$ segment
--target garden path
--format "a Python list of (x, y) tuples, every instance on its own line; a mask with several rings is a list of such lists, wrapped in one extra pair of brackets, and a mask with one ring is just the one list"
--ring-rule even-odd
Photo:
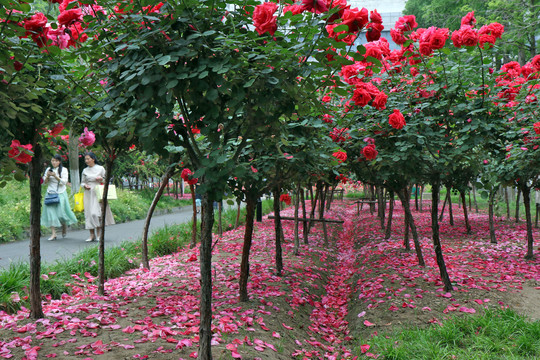
[[(59, 259), (69, 257), (85, 248), (92, 246), (97, 246), (97, 242), (84, 242), (89, 237), (89, 233), (86, 229), (71, 231), (68, 229), (67, 237), (62, 238), (59, 231), (59, 236), (57, 240), (51, 241), (47, 241), (49, 235), (41, 237), (41, 261), (49, 263)], [(106, 247), (116, 246), (120, 244), (124, 241), (133, 241), (141, 238), (144, 225), (145, 219), (108, 226), (105, 233)], [(0, 244), (0, 268), (8, 268), (12, 262), (29, 262), (29, 240), (22, 240), (20, 241)], [(192, 206), (188, 206), (180, 208), (176, 208), (170, 213), (153, 216), (150, 225), (150, 234), (154, 231), (167, 225), (173, 225), (187, 222), (192, 219)]]

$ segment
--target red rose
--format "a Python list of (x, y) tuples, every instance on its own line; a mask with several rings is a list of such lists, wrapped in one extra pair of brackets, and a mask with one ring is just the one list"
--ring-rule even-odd
[(478, 35), (476, 31), (472, 28), (468, 27), (465, 27), (458, 30), (460, 32), (461, 42), (463, 46), (476, 46), (478, 42)]
[(472, 12), (470, 12), (462, 18), (461, 22), (461, 26), (468, 26), (472, 27), (476, 24), (476, 20), (474, 16), (474, 11)]
[(294, 16), (303, 12), (302, 6), (298, 4), (292, 4), (294, 5), (289, 5), (284, 7), (283, 10), (283, 14), (290, 11)]
[(377, 94), (372, 103), (372, 106), (377, 109), (380, 110), (385, 109), (388, 97), (384, 92), (379, 92), (379, 94)]
[(382, 18), (380, 14), (378, 13), (376, 9), (370, 12), (370, 21), (373, 23), (382, 24)]
[(372, 97), (367, 90), (363, 87), (357, 86), (354, 92), (353, 96), (351, 100), (354, 101), (355, 105), (363, 107), (367, 105), (372, 98)]
[(422, 55), (426, 56), (430, 56), (433, 52), (433, 50), (430, 43), (428, 42), (420, 42), (419, 47), (419, 51)]
[(446, 28), (436, 28), (431, 34), (430, 39), (430, 43), (432, 48), (435, 49), (440, 49), (444, 47), (447, 40), (449, 36), (449, 30)]
[[(481, 48), (485, 48), (484, 47), (486, 43), (492, 45), (494, 45), (496, 41), (496, 40), (495, 36), (488, 34), (480, 34), (479, 37), (478, 43)], [(491, 48), (491, 46), (488, 46), (488, 48)]]
[(540, 122), (536, 122), (535, 124), (534, 122), (533, 128), (534, 126), (534, 130), (537, 135), (540, 135)]
[(401, 112), (397, 109), (394, 109), (392, 114), (389, 115), (389, 124), (394, 128), (399, 130), (403, 128), (406, 124), (404, 117)]
[(276, 12), (278, 6), (276, 3), (270, 2), (266, 2), (256, 6), (253, 15), (253, 19), (255, 28), (259, 35), (261, 35), (267, 32), (273, 36), (277, 28), (277, 17), (272, 15)]
[(375, 148), (375, 145), (371, 144), (369, 144), (362, 149), (362, 153), (365, 158), (370, 161), (375, 159), (378, 154), (378, 152)]
[(24, 22), (24, 27), (27, 31), (27, 35), (31, 33), (33, 34), (37, 34), (42, 32), (44, 28), (47, 23), (47, 19), (45, 15), (44, 14), (39, 12), (35, 14), (29, 19)]
[(312, 12), (317, 14), (325, 12), (329, 11), (325, 1), (325, 0), (302, 0), (302, 11), (307, 11)]
[(291, 200), (292, 200), (290, 195), (288, 194), (281, 194), (280, 197), (280, 202), (284, 202), (287, 205), (291, 205)]
[(185, 181), (188, 181), (190, 176), (192, 175), (192, 173), (190, 169), (186, 168), (184, 168), (181, 173), (180, 177)]
[(418, 24), (414, 15), (406, 15), (404, 16), (399, 18), (395, 25), (395, 29), (403, 33), (404, 32), (411, 31), (418, 26)]
[(15, 70), (18, 71), (19, 71), (23, 68), (23, 64), (22, 63), (18, 61), (14, 61), (13, 65)]
[(33, 154), (29, 154), (32, 150), (32, 145), (30, 144), (25, 145), (21, 145), (18, 140), (12, 140), (11, 146), (10, 144), (11, 149), (8, 153), (9, 158), (15, 159), (17, 163), (25, 164), (31, 161)]
[(353, 9), (345, 9), (342, 19), (344, 19), (340, 25), (344, 24), (348, 26), (350, 32), (357, 32), (363, 28), (368, 22), (368, 11), (365, 7), (358, 11), (358, 7)]
[(333, 153), (332, 156), (334, 156), (338, 161), (340, 163), (345, 162), (347, 158), (347, 154), (344, 152), (340, 150), (338, 151)]
[(82, 12), (80, 8), (74, 8), (65, 11), (61, 13), (58, 17), (58, 23), (61, 25), (67, 26), (75, 22), (83, 20), (82, 19)]
[(64, 128), (64, 127), (62, 123), (59, 123), (55, 125), (49, 132), (52, 137), (56, 137)]
[(380, 39), (382, 30), (385, 28), (382, 24), (371, 22), (366, 27), (366, 38), (368, 42), (376, 41)]
[(536, 56), (532, 58), (530, 62), (532, 66), (536, 71), (540, 71), (540, 55), (536, 55)]
[(496, 37), (494, 38), (500, 39), (502, 35), (504, 32), (504, 27), (502, 24), (495, 22), (487, 25), (487, 27), (492, 35)]
[(390, 32), (391, 37), (394, 42), (398, 45), (400, 45), (404, 44), (407, 40), (401, 31), (395, 29), (391, 29)]

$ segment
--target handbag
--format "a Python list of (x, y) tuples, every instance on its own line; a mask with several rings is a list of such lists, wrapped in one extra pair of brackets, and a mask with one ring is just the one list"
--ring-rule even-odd
[(74, 207), (73, 211), (76, 212), (83, 212), (84, 210), (84, 193), (80, 191), (78, 193), (74, 194)]
[[(116, 200), (117, 198), (116, 188), (115, 185), (109, 184), (107, 198), (107, 200)], [(104, 187), (105, 186), (100, 184), (95, 187), (95, 191), (98, 199), (102, 201), (103, 195)]]
[(44, 200), (44, 204), (48, 206), (57, 205), (60, 201), (60, 199), (58, 193), (54, 192), (48, 192)]

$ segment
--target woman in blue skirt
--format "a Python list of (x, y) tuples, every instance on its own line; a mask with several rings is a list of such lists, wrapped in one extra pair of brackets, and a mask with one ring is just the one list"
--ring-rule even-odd
[(44, 184), (47, 184), (47, 193), (57, 193), (59, 197), (59, 203), (48, 205), (44, 203), (41, 215), (41, 225), (48, 227), (51, 227), (51, 237), (47, 239), (50, 241), (57, 239), (56, 227), (62, 227), (62, 236), (65, 237), (67, 230), (67, 226), (78, 222), (75, 215), (71, 209), (68, 197), (66, 191), (66, 185), (68, 181), (68, 169), (62, 166), (62, 157), (57, 154), (51, 160), (51, 167), (47, 168), (43, 177)]

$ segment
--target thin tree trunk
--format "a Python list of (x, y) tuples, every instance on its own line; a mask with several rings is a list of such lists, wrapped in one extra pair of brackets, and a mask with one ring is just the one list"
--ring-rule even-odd
[[(321, 189), (321, 194), (319, 200), (319, 219), (323, 219), (324, 217), (325, 201), (327, 195), (328, 185), (323, 185)], [(324, 244), (328, 246), (328, 240), (327, 225), (325, 221), (322, 221), (323, 232), (324, 238)]]
[(518, 188), (516, 199), (515, 216), (515, 222), (518, 223), (519, 221), (519, 204), (520, 200), (521, 188)]
[(466, 201), (465, 191), (460, 191), (460, 193), (463, 204), (464, 219), (465, 219), (466, 230), (467, 234), (471, 234), (472, 230), (470, 224), (468, 215), (468, 211)]
[(159, 188), (154, 197), (146, 216), (145, 223), (143, 230), (142, 239), (142, 249), (141, 260), (144, 268), (150, 269), (149, 263), (148, 252), (148, 236), (149, 228), (152, 216), (159, 201), (164, 191), (166, 186), (168, 186), (170, 177), (174, 174), (174, 168), (170, 167), (166, 172), (163, 177), (162, 181)]
[[(196, 197), (194, 184), (189, 184), (192, 200), (192, 235), (190, 244), (190, 248), (194, 248), (196, 246), (197, 238), (197, 214)], [(201, 212), (202, 210), (202, 202), (201, 204)]]
[[(208, 193), (202, 194), (201, 205), (201, 242), (199, 254), (200, 260), (200, 281), (201, 285), (200, 294), (200, 305), (199, 343), (198, 360), (212, 360), (211, 350), (212, 330), (211, 326), (212, 320), (212, 280), (211, 276), (212, 254), (212, 231), (214, 219), (214, 211), (211, 200)], [(204, 184), (206, 180), (203, 175), (200, 181)]]
[(422, 212), (423, 210), (423, 197), (424, 187), (422, 184), (420, 187), (420, 204), (419, 211)]
[[(308, 224), (307, 220), (302, 222), (303, 226), (303, 233), (304, 243), (307, 245), (309, 243), (308, 238)], [(300, 194), (301, 198), (302, 208), (302, 216), (305, 220), (307, 215), (306, 210), (306, 206), (304, 196), (304, 191), (302, 190)]]
[(295, 199), (294, 222), (294, 245), (293, 254), (297, 256), (299, 255), (299, 248), (300, 244), (299, 233), (299, 222), (298, 217), (300, 201), (300, 194), (302, 191), (300, 183), (298, 183), (297, 188)]
[(255, 209), (256, 201), (256, 197), (251, 194), (247, 194), (246, 199), (246, 219), (243, 248), (240, 268), (239, 291), (239, 302), (245, 302), (249, 300), (247, 289), (249, 274), (249, 258), (252, 241)]
[(504, 189), (505, 194), (505, 198), (507, 213), (507, 220), (510, 220), (510, 207), (509, 202), (508, 189), (506, 186)]
[(316, 188), (315, 195), (313, 195), (313, 191), (311, 188), (310, 198), (311, 196), (311, 203), (310, 220), (308, 223), (307, 233), (309, 234), (310, 231), (313, 224), (312, 220), (315, 216), (316, 207), (318, 203), (318, 199), (321, 195), (320, 194), (322, 190), (322, 185), (321, 181), (316, 183)]
[(273, 190), (273, 201), (274, 219), (275, 241), (275, 254), (276, 272), (278, 276), (282, 275), (283, 264), (282, 253), (282, 247), (281, 243), (282, 237), (282, 227), (280, 211), (280, 187), (276, 186)]
[(29, 286), (30, 306), (30, 317), (34, 319), (44, 318), (41, 299), (40, 280), (41, 265), (40, 244), (40, 229), (41, 225), (40, 221), (41, 209), (41, 186), (40, 182), (42, 174), (42, 151), (40, 145), (35, 138), (32, 144), (33, 146), (34, 155), (29, 165), (30, 215), (30, 247), (29, 251), (30, 267), (30, 282)]
[(71, 126), (69, 132), (68, 151), (69, 165), (69, 169), (71, 185), (71, 192), (72, 196), (79, 190), (80, 184), (79, 161), (79, 157), (78, 138), (74, 133), (73, 126)]
[[(408, 190), (405, 186), (401, 191), (398, 191), (398, 197), (400, 198), (408, 224), (408, 226), (411, 230), (412, 235), (415, 246), (415, 249), (417, 256), (418, 261), (420, 266), (425, 266), (425, 262), (423, 256), (421, 245), (419, 241), (416, 227), (412, 213), (410, 209), (410, 202), (409, 204), (410, 199)], [(410, 251), (410, 245), (409, 248)]]
[[(334, 198), (334, 196), (335, 186), (331, 186), (330, 195), (328, 199), (326, 201), (326, 209), (327, 211), (330, 210), (331, 205)], [(330, 188), (330, 185), (329, 186)], [(328, 190), (327, 191), (328, 193)]]
[(376, 188), (378, 204), (378, 215), (380, 222), (380, 226), (383, 231), (385, 228), (385, 213), (386, 207), (384, 195), (384, 190), (382, 186), (377, 186)]
[(405, 214), (404, 219), (404, 227), (405, 225), (404, 233), (403, 244), (405, 248), (406, 251), (410, 251), (411, 250), (409, 238), (410, 234), (409, 229), (410, 231), (409, 219)]
[(420, 189), (418, 184), (415, 184), (415, 207), (416, 211), (419, 211), (419, 195)]
[(445, 200), (444, 200), (442, 209), (438, 220), (440, 221), (438, 222), (442, 222), (442, 221), (444, 217), (444, 213), (448, 198), (448, 191), (445, 197)]
[(476, 188), (474, 184), (472, 186), (473, 201), (475, 209), (476, 214), (477, 213), (479, 212), (477, 200), (476, 195)]
[(436, 260), (439, 268), (441, 279), (444, 285), (444, 290), (448, 292), (454, 290), (450, 280), (445, 263), (444, 256), (443, 258), (442, 248), (440, 240), (438, 217), (438, 208), (440, 185), (439, 180), (432, 182), (432, 212), (431, 216), (432, 224), (432, 232), (434, 248), (436, 256)]
[(496, 188), (492, 188), (489, 194), (489, 202), (488, 206), (489, 210), (489, 223), (490, 239), (490, 243), (495, 244), (497, 243), (496, 235), (494, 225), (494, 201), (496, 192)]
[(448, 189), (448, 206), (449, 222), (451, 226), (454, 226), (454, 221), (452, 205), (451, 191), (452, 190)]
[(394, 193), (393, 191), (389, 191), (389, 195), (390, 199), (389, 204), (388, 219), (385, 234), (385, 239), (389, 239), (391, 237), (392, 227), (392, 222), (394, 206)]
[[(370, 191), (370, 200), (374, 201), (376, 196), (375, 187), (374, 185), (370, 185), (369, 187)], [(374, 215), (373, 214), (375, 210), (375, 204), (373, 203), (369, 203), (370, 211), (370, 215)]]
[(222, 222), (222, 218), (223, 206), (222, 201), (221, 199), (218, 203), (218, 231), (219, 237), (222, 237), (223, 233)]
[(527, 252), (524, 258), (529, 260), (534, 258), (533, 250), (533, 246), (534, 238), (533, 240), (532, 220), (530, 206), (530, 189), (526, 184), (522, 185), (523, 200), (525, 208), (526, 221), (527, 237)]
[(101, 213), (102, 215), (100, 220), (101, 224), (101, 234), (96, 234), (96, 236), (99, 236), (98, 253), (98, 295), (105, 295), (104, 285), (105, 281), (105, 235), (106, 225), (105, 227), (106, 219), (106, 211), (108, 204), (108, 198), (109, 183), (112, 176), (112, 167), (113, 169), (115, 155), (111, 153), (108, 156), (105, 162), (106, 168), (106, 173), (104, 181), (103, 196), (101, 203)]

